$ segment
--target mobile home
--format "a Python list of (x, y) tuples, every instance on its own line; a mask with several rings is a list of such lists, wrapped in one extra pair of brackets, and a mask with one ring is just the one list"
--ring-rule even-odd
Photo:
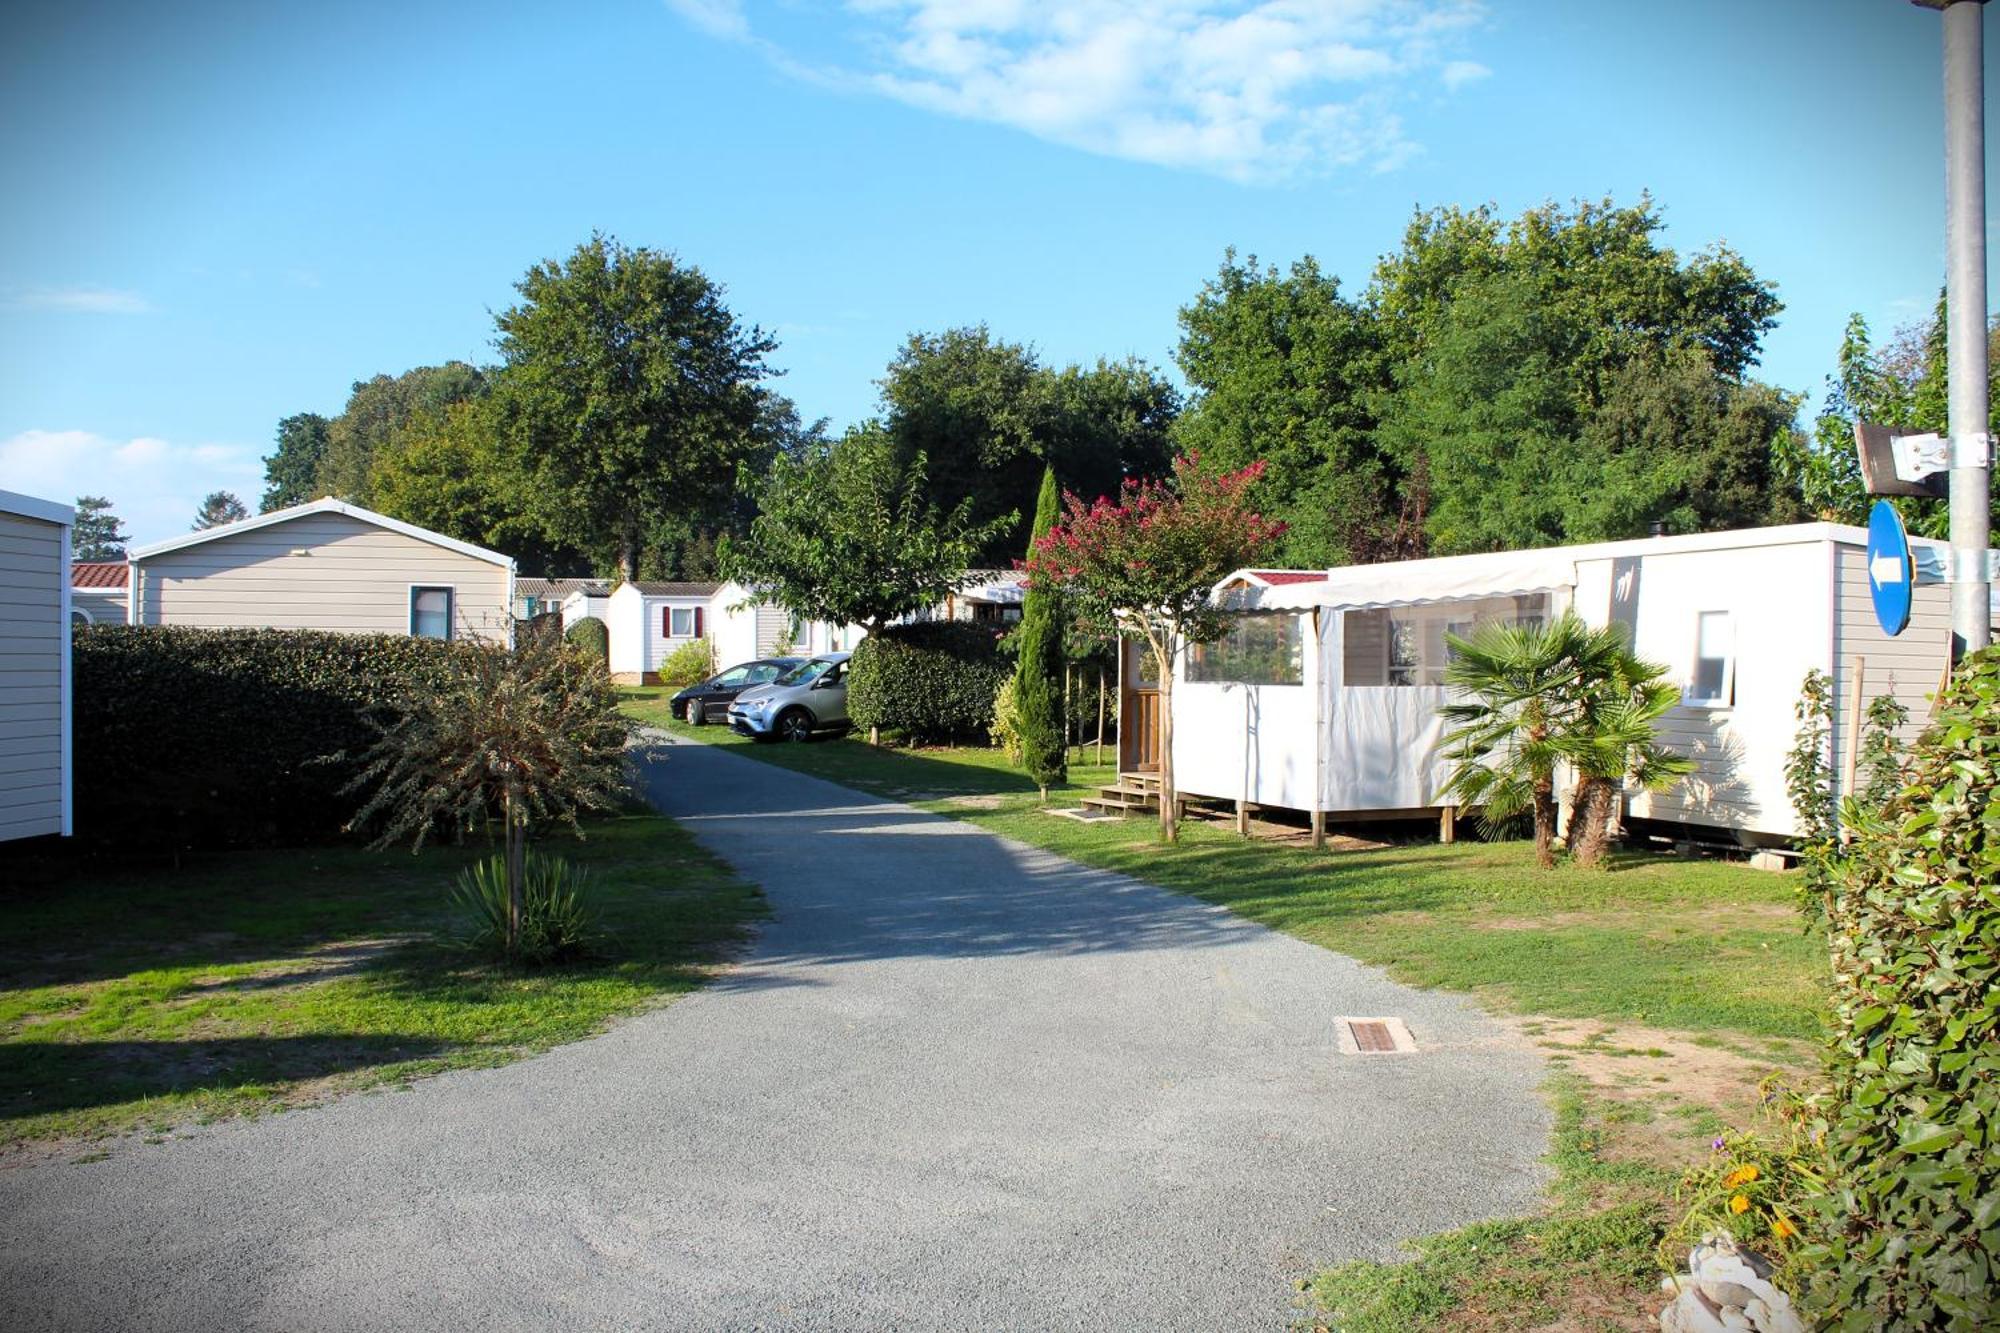
[(128, 591), (130, 624), (216, 627), (310, 629), (512, 642), (515, 565), (512, 558), (336, 499), (327, 498), (133, 549)]
[(0, 490), (0, 567), (6, 578), (0, 585), (0, 841), (72, 833), (72, 729), (70, 548), (74, 510), (69, 506)]
[[(1797, 730), (1794, 709), (1805, 674), (1817, 668), (1835, 682), (1834, 768), (1843, 785), (1851, 783), (1860, 713), (1877, 696), (1892, 695), (1911, 711), (1906, 740), (1920, 731), (1947, 667), (1949, 612), (1943, 545), (1914, 541), (1918, 571), (1911, 624), (1899, 638), (1883, 633), (1871, 612), (1862, 529), (1824, 523), (1306, 571), (1242, 571), (1217, 586), (1218, 602), (1236, 613), (1224, 639), (1185, 650), (1175, 667), (1175, 780), (1182, 794), (1358, 819), (1435, 813), (1448, 766), (1441, 754), (1447, 633), (1466, 636), (1493, 622), (1536, 623), (1572, 608), (1590, 624), (1623, 624), (1642, 658), (1666, 665), (1684, 697), (1662, 728), (1666, 744), (1696, 761), (1696, 773), (1667, 794), (1631, 794), (1625, 815), (1747, 844), (1782, 840), (1797, 832), (1782, 767)], [(1120, 768), (1141, 773), (1158, 768), (1158, 690), (1143, 648), (1127, 641), (1121, 687)]]

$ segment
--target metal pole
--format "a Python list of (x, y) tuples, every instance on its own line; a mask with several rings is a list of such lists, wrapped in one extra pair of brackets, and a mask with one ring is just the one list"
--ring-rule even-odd
[(1948, 281), (1947, 286), (1950, 465), (1949, 503), (1954, 657), (1987, 647), (1990, 640), (1991, 614), (1987, 552), (1990, 542), (1991, 451), (1989, 437), (1985, 176), (1983, 109), (1983, 0), (1946, 0), (1943, 10)]

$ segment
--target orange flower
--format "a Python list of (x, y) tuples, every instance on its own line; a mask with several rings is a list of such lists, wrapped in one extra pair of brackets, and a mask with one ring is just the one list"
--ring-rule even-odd
[(1744, 1194), (1736, 1194), (1730, 1200), (1728, 1205), (1732, 1214), (1740, 1214), (1748, 1210), (1750, 1203), (1749, 1199)]
[(1774, 1237), (1781, 1241), (1797, 1235), (1797, 1228), (1781, 1215), (1774, 1217), (1771, 1229)]
[(1760, 1173), (1759, 1168), (1753, 1164), (1747, 1164), (1729, 1173), (1722, 1182), (1725, 1187), (1732, 1188), (1758, 1180)]

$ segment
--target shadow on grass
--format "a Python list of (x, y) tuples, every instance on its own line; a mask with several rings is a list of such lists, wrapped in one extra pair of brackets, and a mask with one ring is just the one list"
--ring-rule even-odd
[(223, 1092), (319, 1078), (432, 1058), (452, 1052), (458, 1044), (435, 1039), (394, 1034), (363, 1036), (244, 1037), (169, 1041), (131, 1040), (0, 1043), (0, 1120), (81, 1110), (199, 1091)]

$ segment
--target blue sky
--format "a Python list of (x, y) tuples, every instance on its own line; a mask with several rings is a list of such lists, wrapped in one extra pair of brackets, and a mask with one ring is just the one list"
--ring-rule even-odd
[(1939, 16), (1899, 0), (1484, 0), (1170, 0), (1156, 5), (1010, 0), (610, 0), (598, 4), (337, 5), (14, 3), (0, 22), (0, 487), (67, 499), (84, 490), (108, 494), (141, 542), (185, 530), (202, 493), (225, 486), (254, 504), (275, 421), (294, 411), (338, 412), (352, 380), (452, 358), (491, 360), (492, 317), (531, 262), (564, 254), (594, 229), (679, 254), (727, 286), (733, 310), (777, 335), (785, 393), (838, 426), (870, 413), (880, 370), (908, 332), (982, 321), (1057, 362), (1133, 354), (1170, 366), (1177, 315), (1230, 246), (1282, 263), (1310, 252), (1355, 291), (1419, 205), (1495, 203), (1509, 215), (1545, 199), (1655, 194), (1678, 250), (1726, 240), (1777, 286), (1788, 307), (1767, 343), (1762, 375), (1796, 392), (1818, 389), (1851, 309), (1887, 330), (1926, 311), (1942, 278)]

